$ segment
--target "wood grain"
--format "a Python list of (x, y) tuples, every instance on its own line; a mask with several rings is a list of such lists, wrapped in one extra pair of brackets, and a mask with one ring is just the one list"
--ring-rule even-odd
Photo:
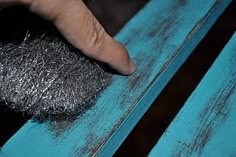
[(136, 16), (131, 19), (121, 31), (117, 34), (115, 38), (126, 46), (131, 56), (138, 65), (136, 73), (129, 77), (121, 76), (114, 76), (111, 84), (100, 96), (93, 107), (73, 121), (65, 122), (65, 128), (52, 127), (49, 121), (40, 123), (32, 120), (28, 121), (3, 147), (0, 154), (7, 157), (22, 156), (26, 157), (31, 156), (39, 157), (44, 156), (55, 156), (59, 157), (72, 156), (111, 156), (123, 141), (157, 96), (204, 36), (219, 16), (230, 2), (230, 0), (187, 0), (151, 0)]
[(157, 155), (161, 157), (172, 156), (236, 156), (236, 147), (235, 136), (236, 129), (235, 125), (236, 121), (236, 35), (235, 33), (230, 41), (223, 50), (218, 58), (202, 80), (201, 82), (189, 98), (181, 110), (151, 152), (149, 156), (157, 157)]

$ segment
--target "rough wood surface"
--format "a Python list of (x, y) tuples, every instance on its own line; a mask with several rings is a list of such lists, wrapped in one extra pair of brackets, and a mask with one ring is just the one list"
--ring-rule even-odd
[(182, 109), (178, 114), (149, 155), (154, 157), (158, 156), (162, 157), (175, 156), (236, 156), (236, 129), (235, 125), (236, 121), (236, 33), (234, 35), (203, 79), (187, 101)]
[(128, 49), (131, 56), (138, 65), (138, 69), (134, 75), (128, 77), (122, 76), (114, 76), (111, 84), (101, 95), (94, 106), (76, 119), (68, 123), (60, 123), (66, 127), (60, 131), (49, 122), (38, 123), (32, 120), (28, 121), (3, 147), (0, 154), (7, 157), (22, 156), (26, 157), (31, 156), (39, 157), (44, 156), (55, 156), (59, 157), (72, 156), (111, 156), (152, 103), (167, 83), (193, 50), (226, 7), (231, 0), (187, 0), (151, 0), (136, 16), (131, 19), (115, 38), (123, 43)]

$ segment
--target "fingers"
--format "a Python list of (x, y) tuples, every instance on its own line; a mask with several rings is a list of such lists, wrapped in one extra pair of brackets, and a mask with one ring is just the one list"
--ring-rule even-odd
[(101, 25), (85, 5), (82, 0), (34, 0), (31, 5), (31, 9), (36, 12), (53, 21), (56, 26), (59, 30), (69, 42), (79, 49), (86, 55), (100, 61), (109, 64), (113, 68), (124, 75), (128, 75), (134, 72), (136, 68), (134, 64), (131, 60), (125, 48), (119, 43), (115, 41), (109, 36)]

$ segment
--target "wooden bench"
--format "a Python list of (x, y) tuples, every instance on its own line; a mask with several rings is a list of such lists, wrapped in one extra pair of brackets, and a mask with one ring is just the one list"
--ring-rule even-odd
[(236, 136), (236, 129), (235, 125), (236, 119), (236, 32), (223, 50), (220, 55), (187, 101), (184, 106), (169, 126), (149, 155), (154, 157), (159, 156), (163, 157), (172, 156), (236, 156), (236, 141), (235, 143)]
[[(115, 38), (126, 46), (131, 56), (138, 65), (136, 73), (129, 77), (121, 76), (114, 76), (111, 84), (100, 96), (93, 107), (80, 116), (63, 130), (53, 129), (50, 121), (40, 123), (31, 119), (5, 144), (0, 152), (0, 156), (13, 157), (17, 156), (28, 157), (45, 157), (90, 156), (110, 156), (114, 153), (130, 132), (135, 125), (144, 114), (168, 82), (188, 57), (218, 18), (229, 4), (231, 0), (178, 0), (174, 1), (170, 0), (150, 0), (138, 14), (131, 19), (121, 31), (117, 34)], [(184, 117), (199, 118), (194, 115), (201, 112), (201, 106), (197, 106), (188, 113), (186, 108), (193, 108), (187, 102), (186, 106), (177, 117), (170, 126), (170, 136), (167, 131), (150, 154), (150, 156), (157, 156), (160, 150), (162, 153), (174, 153), (165, 151), (174, 150), (176, 145), (180, 153), (183, 148), (189, 144), (193, 148), (193, 152), (198, 153), (199, 147), (184, 141), (184, 139), (180, 139), (180, 143), (173, 140), (183, 137), (195, 139), (202, 135), (197, 133), (205, 130), (206, 135), (214, 132), (211, 128), (220, 125), (206, 118), (198, 124), (204, 126), (204, 120), (210, 131), (205, 129), (194, 131), (198, 126), (187, 127), (187, 122)], [(223, 108), (217, 121), (222, 121), (222, 116), (227, 114)], [(182, 134), (174, 133), (181, 128)], [(213, 90), (206, 88), (210, 94)], [(215, 85), (217, 90), (222, 86)], [(186, 128), (183, 126), (181, 121), (186, 124)], [(235, 84), (233, 78), (230, 83)], [(226, 58), (232, 54), (226, 54)], [(163, 146), (167, 149), (161, 150)], [(226, 84), (225, 88), (230, 89)], [(190, 151), (186, 149), (187, 154)], [(230, 74), (229, 77), (234, 78)], [(206, 114), (208, 110), (204, 110)], [(203, 138), (200, 142), (204, 142)], [(171, 138), (171, 143), (168, 142)], [(216, 110), (212, 105), (214, 111)], [(222, 91), (223, 93), (228, 91)], [(210, 117), (215, 115), (209, 115)]]

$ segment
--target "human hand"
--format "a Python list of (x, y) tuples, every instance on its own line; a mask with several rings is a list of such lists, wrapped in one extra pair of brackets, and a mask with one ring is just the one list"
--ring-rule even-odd
[(136, 69), (135, 65), (131, 60), (125, 48), (119, 43), (112, 39), (112, 37), (108, 35), (104, 29), (88, 8), (86, 6), (82, 0), (0, 0), (0, 4), (7, 4), (16, 3), (25, 5), (33, 12), (38, 14), (42, 16), (46, 19), (52, 21), (58, 29), (71, 44), (82, 51), (86, 55), (99, 61), (106, 63), (111, 67), (121, 73), (121, 74), (128, 75), (132, 74)]

